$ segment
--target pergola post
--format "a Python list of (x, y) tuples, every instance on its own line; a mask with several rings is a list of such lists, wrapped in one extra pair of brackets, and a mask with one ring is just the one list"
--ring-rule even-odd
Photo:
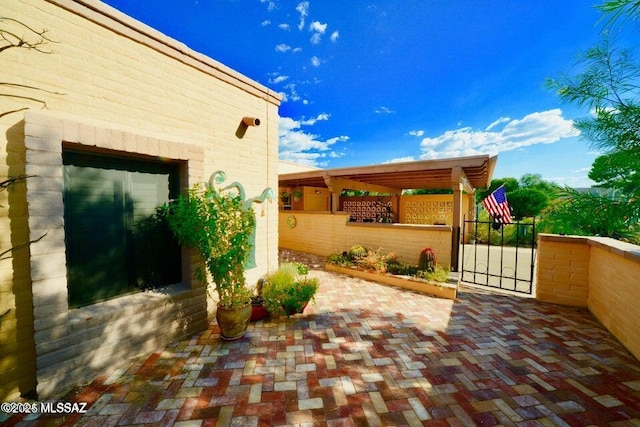
[(461, 184), (453, 184), (453, 210), (452, 233), (451, 260), (451, 267), (452, 271), (458, 271), (460, 239), (462, 220), (462, 188)]
[(459, 260), (460, 246), (462, 239), (463, 211), (463, 191), (470, 193), (474, 192), (464, 171), (460, 166), (452, 167), (452, 173), (451, 177), (452, 181), (453, 199), (452, 237), (451, 248), (451, 270), (457, 272), (459, 268)]
[(339, 211), (339, 201), (340, 195), (344, 189), (336, 179), (326, 175), (323, 177), (328, 189), (331, 193), (331, 212), (335, 213)]

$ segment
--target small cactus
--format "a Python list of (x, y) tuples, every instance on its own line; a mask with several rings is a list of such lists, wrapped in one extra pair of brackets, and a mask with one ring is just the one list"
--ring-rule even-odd
[(420, 253), (419, 262), (418, 266), (420, 270), (431, 272), (435, 271), (436, 261), (436, 256), (434, 251), (430, 248), (424, 248)]
[(348, 253), (349, 257), (352, 261), (354, 261), (358, 259), (366, 257), (368, 251), (364, 246), (358, 245), (354, 245), (356, 246), (351, 247)]

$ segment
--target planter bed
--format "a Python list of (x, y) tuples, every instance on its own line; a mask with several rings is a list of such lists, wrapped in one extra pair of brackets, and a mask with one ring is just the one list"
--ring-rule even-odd
[(431, 282), (405, 276), (400, 276), (364, 271), (353, 268), (339, 266), (327, 263), (325, 267), (327, 270), (344, 274), (380, 283), (414, 291), (424, 294), (452, 300), (456, 298), (458, 283), (458, 279), (452, 276), (448, 282)]

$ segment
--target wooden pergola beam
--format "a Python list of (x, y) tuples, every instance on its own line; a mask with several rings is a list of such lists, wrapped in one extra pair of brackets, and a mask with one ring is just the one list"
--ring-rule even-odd
[(343, 178), (333, 177), (328, 175), (324, 175), (324, 181), (331, 193), (332, 200), (331, 207), (332, 212), (337, 212), (339, 205), (339, 197), (343, 190), (347, 189), (373, 192), (386, 193), (398, 196), (402, 193), (402, 189), (373, 184), (366, 183), (354, 180)]
[(402, 189), (395, 188), (381, 185), (371, 184), (355, 180), (324, 175), (324, 180), (329, 189), (333, 192), (340, 193), (345, 189), (365, 191), (392, 194), (392, 195), (401, 194)]

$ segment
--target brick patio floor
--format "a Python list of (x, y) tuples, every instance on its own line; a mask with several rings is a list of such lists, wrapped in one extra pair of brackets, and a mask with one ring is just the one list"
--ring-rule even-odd
[(290, 252), (283, 256), (311, 263), (311, 275), (319, 277), (322, 285), (315, 305), (309, 305), (304, 314), (289, 318), (252, 323), (246, 336), (237, 342), (221, 342), (216, 324), (187, 341), (173, 343), (161, 351), (138, 359), (67, 396), (62, 400), (90, 402), (90, 412), (61, 419), (47, 416), (5, 419), (8, 425), (60, 425), (101, 426), (134, 425), (219, 426), (311, 425), (350, 426), (426, 425), (433, 426), (511, 425), (526, 426), (640, 425), (640, 364), (587, 311), (541, 303), (528, 299), (463, 288), (456, 301), (438, 299), (324, 271), (321, 258)]

